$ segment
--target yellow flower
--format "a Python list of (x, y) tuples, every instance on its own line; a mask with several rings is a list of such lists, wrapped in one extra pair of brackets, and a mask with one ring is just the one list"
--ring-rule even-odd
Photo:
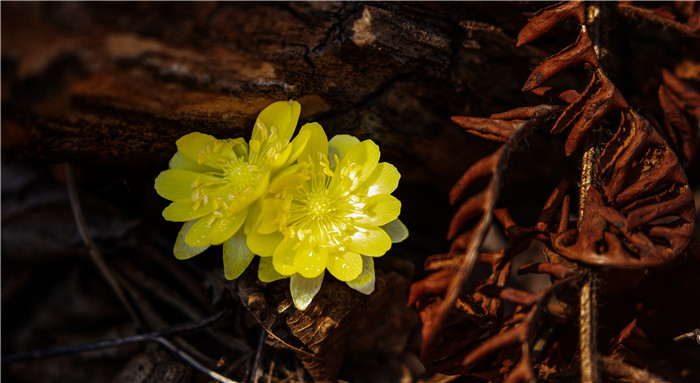
[(249, 145), (241, 138), (220, 140), (206, 134), (196, 132), (185, 135), (176, 142), (178, 150), (170, 161), (170, 169), (162, 172), (155, 180), (155, 188), (158, 194), (172, 202), (162, 213), (166, 220), (184, 223), (178, 235), (174, 248), (174, 254), (179, 259), (188, 259), (202, 252), (212, 245), (223, 244), (225, 276), (230, 279), (238, 277), (251, 262), (253, 255), (247, 247), (244, 233), (240, 229), (249, 216), (251, 206), (267, 190), (271, 177), (294, 162), (304, 149), (310, 136), (310, 130), (304, 127), (290, 144), (300, 113), (299, 102), (276, 102), (265, 108), (257, 118)]
[(379, 162), (380, 150), (372, 140), (361, 141), (349, 135), (337, 135), (329, 142), (321, 126), (315, 123), (308, 126), (311, 136), (297, 163), (282, 171), (270, 182), (269, 191), (261, 200), (258, 221), (247, 237), (248, 248), (262, 257), (259, 268), (259, 277), (263, 282), (289, 277), (292, 296), (297, 308), (304, 310), (320, 288), (326, 269), (335, 277), (358, 291), (368, 294), (374, 290), (374, 258), (384, 255), (394, 243), (406, 238), (407, 230), (398, 219), (402, 203), (391, 195), (398, 185), (400, 174), (392, 164)]

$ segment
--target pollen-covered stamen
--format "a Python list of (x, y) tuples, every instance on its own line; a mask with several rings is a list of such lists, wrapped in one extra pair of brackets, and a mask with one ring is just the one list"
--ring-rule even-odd
[(250, 142), (249, 162), (261, 166), (268, 164), (277, 159), (282, 151), (283, 147), (286, 143), (280, 142), (279, 138), (278, 129), (274, 126), (267, 127), (263, 122), (257, 121), (254, 129), (258, 130), (257, 134), (254, 133), (254, 137)]
[(190, 186), (193, 190), (190, 198), (195, 202), (192, 209), (197, 210), (201, 207), (210, 203), (214, 209), (228, 215), (235, 213), (240, 210), (240, 205), (249, 203), (249, 198), (253, 192), (259, 179), (261, 172), (258, 166), (249, 164), (239, 158), (235, 158), (222, 164), (222, 173), (214, 172), (202, 173), (217, 178), (217, 180), (202, 182), (200, 174)]

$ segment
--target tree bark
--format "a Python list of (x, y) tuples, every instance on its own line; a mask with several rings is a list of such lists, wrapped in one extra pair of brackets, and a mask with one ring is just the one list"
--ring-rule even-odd
[[(532, 48), (516, 49), (513, 37), (524, 23), (523, 6), (481, 3), (363, 3), (359, 2), (283, 3), (2, 3), (2, 150), (8, 159), (40, 159), (58, 162), (73, 160), (137, 164), (145, 158), (163, 158), (173, 153), (175, 139), (189, 132), (199, 131), (223, 137), (249, 136), (256, 114), (268, 104), (281, 99), (297, 99), (302, 105), (302, 121), (319, 121), (330, 134), (346, 133), (372, 139), (382, 146), (385, 156), (417, 177), (425, 176), (449, 186), (468, 163), (484, 154), (483, 143), (468, 142), (466, 135), (448, 121), (453, 114), (487, 114), (520, 102), (517, 90), (531, 63)], [(496, 85), (476, 92), (476, 85), (491, 78)]]

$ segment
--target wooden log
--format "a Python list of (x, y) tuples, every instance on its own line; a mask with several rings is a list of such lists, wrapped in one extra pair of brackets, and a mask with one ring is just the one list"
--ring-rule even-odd
[[(41, 159), (56, 162), (75, 160), (124, 163), (169, 156), (178, 137), (196, 129), (220, 137), (248, 136), (257, 113), (270, 102), (294, 98), (302, 103), (302, 121), (320, 121), (330, 134), (348, 133), (377, 141), (392, 161), (409, 165), (414, 171), (444, 178), (446, 188), (463, 170), (465, 161), (471, 162), (484, 152), (448, 120), (454, 114), (487, 114), (501, 109), (492, 100), (518, 102), (518, 88), (531, 63), (517, 58), (532, 52), (515, 48), (514, 35), (525, 19), (519, 6), (503, 7), (485, 3), (454, 4), (329, 2), (289, 3), (70, 3), (2, 3), (2, 148), (5, 159)], [(488, 77), (499, 86), (473, 92)], [(497, 23), (511, 29), (503, 31), (490, 23)]]

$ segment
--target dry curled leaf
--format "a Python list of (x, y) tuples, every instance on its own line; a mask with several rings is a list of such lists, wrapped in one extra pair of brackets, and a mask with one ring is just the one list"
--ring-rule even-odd
[(624, 111), (618, 130), (605, 147), (596, 165), (598, 177), (602, 184), (589, 187), (579, 227), (552, 235), (552, 245), (557, 252), (569, 259), (590, 264), (610, 266), (627, 269), (639, 269), (668, 263), (686, 248), (692, 235), (694, 224), (694, 201), (684, 172), (676, 156), (660, 136), (643, 117), (632, 111)]
[[(240, 299), (268, 334), (269, 341), (273, 346), (293, 350), (316, 382), (334, 381), (341, 367), (349, 342), (354, 349), (358, 349), (358, 343), (370, 350), (380, 341), (376, 331), (388, 336), (397, 331), (407, 332), (408, 328), (396, 328), (386, 321), (385, 317), (391, 309), (393, 317), (403, 319), (403, 324), (410, 326), (412, 321), (405, 311), (399, 312), (393, 309), (397, 304), (401, 307), (399, 296), (404, 296), (408, 287), (410, 275), (402, 275), (395, 271), (385, 272), (377, 269), (375, 291), (367, 297), (351, 289), (345, 284), (332, 279), (325, 280), (317, 297), (305, 310), (298, 310), (294, 307), (288, 287), (288, 281), (279, 281), (267, 284), (258, 281), (255, 270), (249, 270), (238, 280)], [(399, 270), (412, 268), (400, 265)]]
[[(582, 2), (563, 2), (545, 8), (533, 15), (518, 36), (518, 45), (534, 41), (569, 19), (577, 20), (580, 27), (577, 42), (539, 63), (521, 89), (552, 99), (558, 98), (566, 104), (518, 108), (485, 118), (460, 116), (451, 118), (469, 133), (502, 143), (500, 148), (471, 165), (449, 193), (452, 204), (461, 203), (450, 224), (447, 238), (453, 240), (450, 252), (429, 256), (423, 266), (434, 273), (412, 285), (409, 303), (415, 305), (422, 319), (424, 340), (421, 357), (429, 368), (440, 373), (469, 375), (512, 382), (526, 382), (535, 379), (533, 353), (547, 353), (539, 367), (539, 378), (565, 374), (575, 356), (559, 340), (548, 344), (542, 334), (554, 331), (550, 324), (573, 321), (572, 308), (578, 306), (577, 284), (586, 275), (577, 269), (580, 264), (611, 266), (616, 269), (638, 270), (669, 263), (687, 248), (694, 228), (694, 204), (681, 162), (650, 122), (634, 111), (602, 68), (586, 22), (586, 5)], [(518, 226), (505, 208), (495, 208), (511, 150), (525, 137), (523, 127), (532, 128), (546, 126), (551, 135), (566, 132), (565, 155), (572, 156), (585, 145), (593, 158), (591, 186), (583, 188), (581, 217), (572, 220), (567, 180), (563, 179), (551, 194), (534, 225), (527, 227)], [(669, 136), (686, 164), (697, 152), (698, 96), (690, 87), (664, 72), (664, 84), (659, 91)], [(549, 287), (536, 291), (508, 285), (512, 260), (523, 253), (534, 240), (541, 240), (547, 262), (527, 263), (518, 269), (518, 274), (535, 273), (550, 275), (552, 282)], [(548, 87), (543, 84), (568, 68), (586, 63), (589, 78), (588, 85), (581, 91)], [(507, 246), (495, 252), (481, 252), (486, 230), (491, 226), (492, 217), (498, 219), (508, 238)], [(605, 359), (604, 370), (612, 376), (642, 377), (630, 366), (612, 359)], [(465, 282), (477, 263), (490, 266), (490, 274), (477, 281), (474, 289), (466, 289)], [(614, 352), (621, 355), (632, 339), (624, 332), (611, 342)], [(516, 305), (515, 311), (505, 317), (502, 309), (505, 301)], [(474, 193), (479, 180), (488, 180), (487, 185)], [(616, 118), (620, 121), (612, 132), (608, 127)], [(655, 17), (671, 19), (662, 9)], [(690, 26), (696, 16), (693, 12), (688, 18)]]
[(664, 84), (659, 87), (658, 94), (660, 104), (663, 112), (666, 128), (665, 132), (681, 161), (686, 167), (694, 159), (700, 146), (700, 94), (669, 72), (663, 69), (662, 76)]

